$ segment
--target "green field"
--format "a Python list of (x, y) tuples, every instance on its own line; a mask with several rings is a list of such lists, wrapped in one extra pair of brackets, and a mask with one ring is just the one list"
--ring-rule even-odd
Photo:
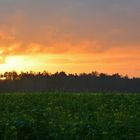
[(21, 94), (16, 93), (14, 94), (0, 94), (0, 140), (140, 140), (140, 94), (99, 94), (83, 93), (79, 94), (75, 93), (35, 93)]

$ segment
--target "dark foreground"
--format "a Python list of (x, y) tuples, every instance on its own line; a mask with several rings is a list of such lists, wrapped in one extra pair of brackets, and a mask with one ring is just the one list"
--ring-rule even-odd
[(88, 94), (78, 94), (70, 93), (72, 94), (61, 93), (29, 94), (20, 94), (0, 94), (0, 140), (140, 140), (140, 94)]
[(126, 76), (122, 76), (118, 74), (109, 75), (107, 74), (95, 72), (90, 73), (76, 74), (67, 74), (64, 72), (57, 72), (54, 74), (50, 74), (46, 72), (41, 73), (41, 72), (37, 73), (31, 72), (20, 72), (22, 73), (18, 74), (15, 72), (4, 72), (6, 73), (0, 75), (0, 79), (3, 78), (6, 80), (0, 80), (0, 93), (4, 93), (23, 92), (32, 92), (30, 93), (37, 92), (48, 92), (52, 91), (71, 92), (77, 92), (77, 93), (81, 92), (108, 93), (108, 92), (115, 93), (140, 93), (140, 78), (130, 78)]

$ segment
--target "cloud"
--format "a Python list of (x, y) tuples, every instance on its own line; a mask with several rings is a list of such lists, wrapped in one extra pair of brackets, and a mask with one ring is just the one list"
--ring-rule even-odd
[(9, 55), (15, 55), (46, 54), (50, 54), (79, 53), (93, 53), (93, 54), (106, 52), (112, 50), (116, 48), (121, 48), (119, 52), (123, 51), (123, 48), (128, 51), (131, 50), (140, 50), (140, 30), (139, 26), (140, 24), (139, 11), (140, 2), (137, 0), (132, 1), (128, 0), (121, 0), (117, 1), (113, 0), (70, 0), (46, 0), (48, 1), (40, 0), (30, 0), (26, 1), (20, 0), (6, 0), (0, 2), (0, 44), (1, 62), (3, 62), (4, 58)]

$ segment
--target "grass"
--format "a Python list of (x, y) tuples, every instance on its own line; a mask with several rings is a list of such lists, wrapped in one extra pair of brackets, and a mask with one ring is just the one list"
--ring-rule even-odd
[(140, 140), (140, 94), (98, 94), (86, 93), (88, 94), (80, 93), (68, 93), (70, 94), (62, 93), (35, 93), (21, 94), (16, 93), (14, 94), (0, 94), (0, 140)]

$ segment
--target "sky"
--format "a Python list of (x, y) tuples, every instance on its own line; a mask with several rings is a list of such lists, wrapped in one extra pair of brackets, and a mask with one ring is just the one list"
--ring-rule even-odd
[(140, 77), (140, 15), (139, 17), (140, 9), (140, 0), (1, 0), (0, 3), (0, 72), (15, 70), (18, 71), (41, 71), (45, 70), (49, 72), (64, 71), (68, 73), (77, 73), (97, 71), (111, 74), (114, 73), (119, 73), (123, 75), (136, 76)]

